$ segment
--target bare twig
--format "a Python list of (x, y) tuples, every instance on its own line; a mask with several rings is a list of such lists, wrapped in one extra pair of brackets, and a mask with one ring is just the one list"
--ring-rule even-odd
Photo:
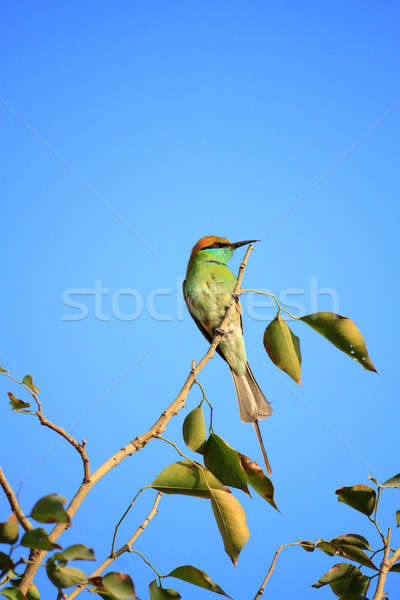
[(263, 582), (253, 600), (258, 600), (263, 594), (267, 583), (274, 570), (276, 562), (281, 551), (286, 548), (290, 546), (300, 545), (300, 541), (279, 546), (276, 552)]
[(89, 460), (85, 449), (86, 443), (83, 439), (81, 444), (76, 440), (62, 428), (48, 420), (43, 414), (41, 403), (38, 397), (38, 394), (25, 384), (17, 379), (5, 370), (1, 373), (25, 389), (33, 398), (37, 406), (37, 412), (29, 412), (27, 413), (37, 417), (42, 425), (51, 429), (68, 441), (76, 450), (80, 454), (82, 461), (84, 473), (84, 481), (88, 481), (90, 477), (90, 473)]
[(89, 459), (87, 455), (86, 448), (86, 441), (84, 440), (80, 443), (76, 440), (62, 428), (51, 422), (44, 416), (41, 411), (35, 413), (39, 420), (42, 425), (51, 429), (57, 433), (69, 442), (77, 451), (81, 456), (84, 472), (84, 482), (89, 481), (90, 477), (90, 472)]
[[(146, 518), (127, 542), (112, 555), (111, 555), (88, 577), (91, 578), (101, 575), (110, 564), (120, 556), (126, 552), (131, 551), (131, 546), (141, 534), (147, 526), (151, 520), (158, 512), (157, 508), (163, 493), (159, 492), (156, 497), (154, 504), (150, 512)], [(87, 584), (79, 585), (67, 596), (66, 600), (73, 600), (80, 592), (84, 590)]]
[[(67, 508), (68, 516), (72, 518), (89, 492), (96, 483), (123, 460), (127, 457), (142, 449), (145, 445), (164, 431), (169, 421), (184, 407), (187, 396), (196, 379), (197, 375), (212, 357), (222, 338), (222, 332), (227, 325), (236, 306), (235, 297), (241, 289), (241, 283), (248, 258), (254, 246), (249, 245), (239, 269), (237, 281), (232, 296), (232, 300), (227, 308), (223, 319), (218, 329), (207, 352), (198, 363), (193, 365), (187, 378), (176, 398), (160, 416), (151, 428), (143, 434), (137, 437), (115, 453), (93, 473), (88, 481), (84, 480)], [(30, 564), (22, 577), (19, 588), (25, 594), (37, 570), (36, 564)], [(50, 541), (55, 542), (68, 526), (68, 524), (58, 523), (49, 534)], [(47, 552), (42, 550), (35, 550), (31, 552), (30, 559), (35, 562), (40, 562)]]
[(4, 474), (0, 466), (0, 484), (3, 489), (8, 500), (13, 513), (14, 513), (22, 527), (23, 527), (25, 531), (34, 528), (30, 522), (24, 514), (15, 495)]

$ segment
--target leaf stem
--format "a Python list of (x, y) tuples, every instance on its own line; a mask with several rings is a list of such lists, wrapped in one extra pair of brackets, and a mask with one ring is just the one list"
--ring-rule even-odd
[(298, 320), (302, 319), (301, 318), (290, 313), (289, 311), (282, 307), (277, 298), (275, 294), (249, 288), (245, 289), (241, 289), (239, 292), (239, 296), (240, 295), (247, 292), (251, 292), (272, 297), (276, 303), (278, 308), (278, 316), (280, 311), (282, 311), (286, 313), (292, 318)]
[(154, 571), (158, 578), (160, 588), (161, 586), (162, 588), (161, 582), (161, 578), (163, 577), (153, 565), (138, 551), (131, 548), (129, 548), (128, 552), (134, 553), (140, 556), (145, 563)]
[(187, 456), (181, 452), (181, 451), (175, 443), (160, 435), (156, 435), (156, 439), (159, 439), (167, 443), (173, 447), (174, 447), (178, 454), (185, 459), (198, 468), (202, 468), (202, 466), (198, 464)]
[(213, 426), (212, 428), (213, 420), (213, 407), (206, 395), (205, 391), (203, 387), (197, 379), (193, 382), (195, 383), (199, 386), (202, 392), (203, 396), (199, 406), (203, 406), (202, 405), (205, 400), (208, 406), (209, 406), (210, 412), (210, 417), (209, 434), (213, 433)]

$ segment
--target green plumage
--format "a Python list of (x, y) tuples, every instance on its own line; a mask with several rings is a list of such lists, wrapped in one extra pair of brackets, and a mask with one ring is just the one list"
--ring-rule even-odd
[[(224, 317), (227, 307), (232, 301), (232, 295), (237, 280), (226, 265), (234, 250), (233, 244), (222, 247), (207, 247), (199, 250), (192, 255), (188, 268), (187, 277), (183, 285), (184, 296), (188, 309), (199, 328), (207, 339), (211, 341), (215, 334), (215, 329), (219, 327)], [(248, 422), (255, 422), (270, 415), (272, 411), (270, 406), (255, 380), (248, 364), (243, 336), (239, 301), (231, 316), (217, 350), (230, 366), (238, 397), (241, 420)]]

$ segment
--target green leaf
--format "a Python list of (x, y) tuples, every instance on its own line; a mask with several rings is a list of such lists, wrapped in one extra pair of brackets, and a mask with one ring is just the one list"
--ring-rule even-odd
[(391, 567), (390, 571), (392, 572), (396, 572), (400, 573), (400, 562), (399, 562), (395, 564)]
[(338, 551), (337, 547), (333, 544), (330, 542), (322, 540), (317, 540), (317, 544), (316, 542), (315, 547), (321, 550), (329, 556), (331, 556), (335, 555)]
[(206, 469), (201, 465), (194, 464), (186, 460), (167, 466), (152, 483), (150, 486), (159, 491), (169, 494), (178, 494), (189, 495), (202, 498), (210, 498), (209, 487), (214, 489), (225, 490), (227, 489)]
[(22, 546), (27, 547), (33, 549), (48, 550), (52, 550), (57, 548), (61, 548), (61, 546), (50, 541), (47, 532), (41, 528), (35, 529), (30, 529), (26, 531), (21, 540)]
[(149, 585), (150, 595), (150, 600), (179, 600), (181, 597), (177, 591), (172, 589), (162, 588), (158, 586), (154, 579)]
[(392, 477), (382, 484), (381, 487), (392, 488), (400, 488), (400, 473)]
[(212, 580), (205, 572), (193, 566), (189, 565), (185, 565), (176, 568), (170, 572), (168, 576), (174, 577), (192, 584), (197, 586), (227, 597), (230, 598), (222, 589), (221, 587), (214, 582)]
[(276, 366), (288, 374), (296, 383), (300, 384), (301, 374), (301, 361), (300, 340), (290, 329), (285, 320), (279, 314), (267, 327), (264, 333), (264, 346), (269, 356)]
[(61, 552), (55, 553), (53, 556), (53, 558), (59, 561), (65, 561), (65, 562), (73, 560), (85, 560), (94, 561), (95, 557), (93, 549), (91, 549), (84, 545), (79, 544), (75, 544), (70, 546)]
[(13, 544), (17, 541), (18, 537), (18, 521), (14, 513), (11, 514), (7, 521), (3, 523), (0, 523), (0, 542), (2, 543)]
[(323, 551), (330, 556), (337, 555), (344, 557), (375, 570), (377, 569), (366, 553), (358, 546), (353, 545), (339, 538), (335, 538), (329, 541), (321, 540), (317, 540), (317, 543), (315, 547)]
[(26, 593), (26, 596), (27, 600), (40, 600), (40, 594), (36, 586), (32, 583), (31, 583)]
[(348, 598), (357, 597), (361, 598), (367, 591), (369, 583), (369, 577), (365, 576), (357, 567), (348, 563), (339, 563), (335, 565), (316, 582), (312, 587), (319, 588), (329, 584), (332, 591), (341, 598)]
[(10, 570), (14, 568), (14, 566), (13, 562), (8, 555), (2, 552), (0, 552), (0, 573), (5, 573)]
[(22, 383), (27, 386), (30, 390), (36, 394), (40, 393), (39, 392), (39, 388), (33, 384), (33, 380), (32, 375), (28, 374), (23, 378)]
[(118, 572), (110, 572), (103, 577), (97, 576), (89, 579), (90, 583), (94, 584), (94, 588), (89, 590), (98, 594), (105, 600), (122, 600), (131, 599), (138, 600), (135, 591), (135, 586), (130, 576), (126, 574)]
[(309, 552), (313, 552), (315, 549), (315, 545), (312, 541), (308, 540), (303, 540), (305, 541), (300, 541), (300, 545), (305, 551)]
[(238, 557), (242, 549), (247, 542), (250, 535), (247, 526), (244, 510), (236, 498), (232, 495), (224, 491), (213, 489), (211, 496), (211, 504), (217, 524), (223, 540), (225, 550), (236, 567)]
[(312, 587), (319, 588), (332, 583), (339, 580), (350, 577), (359, 570), (355, 566), (348, 563), (337, 563), (317, 581)]
[(330, 583), (331, 591), (341, 598), (348, 598), (355, 597), (364, 598), (369, 586), (370, 578), (360, 572), (357, 567), (355, 571), (350, 577), (346, 577)]
[(375, 372), (377, 372), (371, 361), (363, 338), (359, 330), (352, 320), (348, 318), (334, 313), (323, 312), (302, 316), (300, 319), (325, 337), (338, 348), (360, 363), (366, 369)]
[(396, 526), (399, 527), (400, 525), (400, 510), (397, 510), (395, 514), (396, 520)]
[(277, 510), (279, 510), (276, 505), (274, 499), (274, 488), (271, 480), (267, 477), (259, 466), (256, 461), (252, 461), (249, 457), (239, 453), (241, 464), (246, 474), (248, 483), (255, 491)]
[(26, 597), (18, 588), (14, 587), (9, 587), (4, 589), (0, 592), (1, 596), (2, 595), (10, 600), (26, 600)]
[(21, 410), (30, 407), (30, 403), (25, 402), (15, 397), (16, 396), (12, 393), (8, 392), (8, 395), (10, 400), (9, 404), (10, 404), (13, 410)]
[(212, 432), (207, 440), (204, 451), (204, 461), (205, 465), (222, 484), (237, 488), (249, 494), (247, 483), (247, 477), (240, 460), (238, 452), (230, 446), (220, 437)]
[(372, 514), (374, 510), (376, 501), (376, 493), (371, 487), (360, 484), (349, 487), (343, 487), (336, 490), (335, 492), (338, 496), (338, 500), (359, 511), (368, 516)]
[(59, 589), (66, 588), (81, 584), (87, 581), (86, 574), (82, 570), (72, 567), (57, 564), (53, 558), (49, 558), (46, 563), (46, 570), (49, 580)]
[(189, 413), (186, 417), (183, 424), (183, 436), (186, 446), (191, 450), (202, 454), (204, 445), (206, 441), (206, 429), (202, 407), (198, 406)]
[[(40, 594), (34, 583), (31, 583), (26, 593), (26, 600), (40, 600)], [(12, 582), (15, 586), (17, 586), (21, 583), (21, 578), (17, 578), (19, 579), (13, 579)]]
[(337, 542), (340, 544), (346, 543), (363, 549), (370, 550), (369, 542), (366, 538), (360, 535), (351, 533), (349, 534), (344, 534), (332, 539), (331, 542), (335, 544)]
[(345, 594), (340, 596), (339, 600), (368, 600), (365, 595), (355, 594), (351, 593), (347, 593)]
[(368, 567), (375, 570), (378, 570), (366, 553), (358, 547), (345, 543), (341, 544), (335, 541), (334, 545), (340, 550), (343, 556), (348, 558), (360, 564)]
[(70, 520), (62, 505), (66, 503), (65, 498), (53, 493), (41, 498), (35, 505), (31, 513), (31, 517), (37, 521), (43, 523), (69, 523)]

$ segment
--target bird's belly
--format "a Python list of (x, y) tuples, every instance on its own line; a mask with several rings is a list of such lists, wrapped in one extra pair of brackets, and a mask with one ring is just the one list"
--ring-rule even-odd
[[(188, 294), (186, 300), (190, 311), (212, 337), (215, 335), (215, 329), (220, 326), (228, 306), (232, 301), (232, 292), (211, 285), (209, 286), (203, 286), (194, 293)], [(244, 374), (247, 360), (242, 332), (240, 315), (238, 310), (234, 310), (227, 324), (224, 328), (224, 334), (219, 345), (219, 347), (230, 366), (234, 369), (237, 374)]]
[(190, 310), (212, 336), (214, 331), (221, 323), (227, 308), (232, 299), (232, 295), (224, 290), (219, 289), (214, 285), (208, 285), (206, 284), (194, 290), (186, 299)]

